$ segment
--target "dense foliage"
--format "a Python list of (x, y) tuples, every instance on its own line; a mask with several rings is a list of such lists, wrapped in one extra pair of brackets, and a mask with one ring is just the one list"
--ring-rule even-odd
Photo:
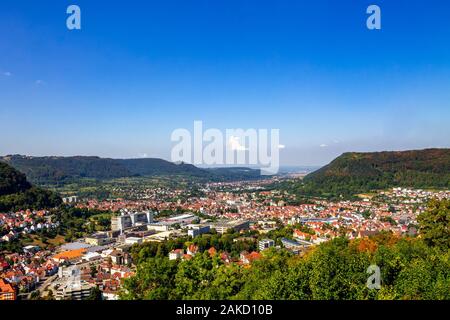
[(31, 188), (30, 183), (26, 180), (26, 176), (5, 163), (0, 162), (0, 196), (12, 194), (25, 191)]
[(56, 207), (61, 204), (61, 198), (56, 194), (50, 191), (39, 188), (34, 186), (29, 189), (23, 192), (2, 196), (0, 198), (0, 211), (17, 211), (21, 210), (30, 209), (36, 210)]
[(304, 184), (297, 190), (307, 194), (324, 195), (350, 195), (373, 190), (399, 186), (421, 188), (450, 188), (450, 149), (428, 149), (415, 151), (360, 153), (345, 153), (326, 166), (304, 177)]
[[(266, 250), (261, 260), (254, 261), (250, 267), (233, 263), (224, 264), (217, 255), (211, 257), (208, 252), (196, 255), (193, 259), (182, 261), (169, 261), (167, 257), (157, 256), (147, 258), (138, 264), (137, 275), (125, 281), (124, 299), (450, 299), (450, 253), (426, 246), (424, 242), (418, 239), (399, 239), (389, 235), (384, 237), (352, 241), (342, 238), (337, 238), (329, 242), (322, 244), (304, 256), (293, 256), (286, 251)], [(368, 277), (367, 268), (372, 264), (376, 264), (381, 268), (382, 290), (371, 290), (367, 288), (366, 283)]]
[(110, 230), (111, 213), (94, 209), (79, 208), (68, 206), (62, 206), (53, 212), (55, 221), (60, 221), (59, 227), (55, 230), (57, 234), (64, 236), (65, 241), (72, 241), (76, 239), (98, 231), (103, 231)]
[(16, 211), (24, 209), (38, 209), (51, 208), (57, 206), (61, 203), (60, 197), (54, 193), (31, 185), (26, 179), (25, 175), (2, 162), (0, 162), (0, 211), (9, 211), (11, 210)]
[(438, 201), (434, 200), (429, 203), (429, 209), (418, 216), (418, 220), (420, 227), (420, 232), (425, 242), (430, 246), (436, 246), (444, 250), (450, 250), (450, 200)]

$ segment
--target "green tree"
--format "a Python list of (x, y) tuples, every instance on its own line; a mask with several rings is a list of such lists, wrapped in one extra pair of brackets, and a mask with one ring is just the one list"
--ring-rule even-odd
[(87, 300), (103, 300), (102, 294), (101, 290), (97, 287), (93, 287), (95, 288), (92, 288), (91, 292)]
[(132, 300), (150, 299), (151, 300), (157, 299), (166, 300), (172, 298), (171, 293), (171, 289), (173, 288), (175, 275), (177, 270), (177, 262), (168, 260), (166, 256), (163, 258), (150, 258), (138, 264), (137, 269), (136, 276), (126, 279), (125, 278), (123, 289), (120, 295), (121, 299)]
[(445, 200), (439, 201), (435, 200), (431, 200), (428, 205), (428, 209), (418, 216), (419, 231), (424, 240), (428, 245), (437, 247), (444, 250), (448, 250), (450, 247), (450, 200)]

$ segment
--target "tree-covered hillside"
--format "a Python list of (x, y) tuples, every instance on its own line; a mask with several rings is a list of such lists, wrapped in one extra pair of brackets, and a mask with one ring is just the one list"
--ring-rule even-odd
[(308, 175), (304, 179), (303, 191), (307, 193), (316, 194), (346, 195), (399, 186), (404, 187), (429, 188), (450, 188), (450, 149), (428, 149), (396, 152), (352, 153), (345, 153), (324, 167)]
[(95, 157), (78, 156), (72, 157), (36, 157), (17, 155), (0, 157), (0, 162), (2, 161), (24, 173), (31, 182), (41, 185), (54, 184), (61, 184), (73, 182), (77, 182), (85, 178), (102, 180), (118, 178), (142, 176), (140, 177), (165, 176), (180, 176), (196, 178), (205, 181), (227, 181), (253, 179), (260, 178), (260, 171), (247, 168), (231, 168), (209, 169), (199, 168), (193, 165), (184, 163), (177, 164), (161, 159), (153, 158), (131, 159), (114, 159)]
[(28, 190), (31, 186), (27, 180), (25, 175), (8, 165), (4, 163), (0, 162), (0, 196), (21, 192)]
[(31, 185), (27, 180), (24, 174), (16, 170), (7, 164), (0, 162), (0, 211), (18, 210), (25, 209), (40, 209), (54, 207), (60, 204), (61, 200), (59, 196), (49, 191)]
[(7, 156), (0, 159), (25, 174), (30, 181), (37, 184), (44, 184), (71, 181), (75, 179), (86, 178), (96, 178), (103, 179), (125, 177), (133, 176), (131, 172), (121, 164), (112, 159), (104, 159), (97, 157), (83, 157), (79, 156), (73, 157), (33, 157), (17, 155)]

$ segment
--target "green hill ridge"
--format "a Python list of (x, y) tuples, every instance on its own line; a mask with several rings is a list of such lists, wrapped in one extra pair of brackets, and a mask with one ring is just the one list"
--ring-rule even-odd
[(304, 177), (304, 190), (309, 193), (316, 193), (320, 192), (337, 195), (342, 194), (352, 194), (393, 187), (438, 188), (450, 188), (450, 149), (427, 149), (419, 150), (385, 152), (374, 152), (368, 153), (352, 152), (343, 154), (324, 167)]
[(162, 159), (154, 158), (128, 159), (117, 159), (103, 158), (92, 156), (55, 157), (53, 156), (41, 157), (36, 157), (20, 155), (9, 155), (0, 158), (0, 162), (4, 162), (24, 173), (31, 182), (39, 185), (56, 184), (70, 182), (85, 178), (100, 179), (98, 180), (140, 176), (168, 176), (179, 175), (189, 177), (195, 177), (213, 181), (224, 181), (253, 179), (260, 178), (260, 170), (245, 168), (234, 168), (236, 167), (206, 169), (197, 167), (193, 165), (184, 163), (177, 164)]

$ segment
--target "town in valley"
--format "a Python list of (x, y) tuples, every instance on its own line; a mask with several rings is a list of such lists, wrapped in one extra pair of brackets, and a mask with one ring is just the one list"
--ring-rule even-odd
[[(83, 222), (87, 227), (81, 237), (66, 237), (59, 235), (53, 238), (45, 237), (60, 226), (54, 211), (46, 210), (26, 210), (0, 213), (1, 243), (3, 251), (0, 256), (0, 299), (88, 299), (94, 295), (106, 300), (118, 300), (124, 279), (134, 276), (136, 270), (131, 252), (132, 248), (149, 242), (163, 243), (171, 239), (188, 239), (166, 254), (166, 260), (188, 260), (204, 251), (218, 255), (225, 264), (250, 265), (261, 257), (265, 250), (286, 250), (295, 255), (302, 255), (313, 247), (338, 237), (353, 239), (363, 238), (383, 232), (413, 236), (417, 234), (417, 216), (425, 210), (429, 199), (450, 199), (450, 191), (417, 189), (396, 187), (367, 194), (361, 194), (355, 199), (325, 199), (313, 196), (304, 201), (298, 201), (295, 194), (271, 187), (283, 180), (302, 179), (295, 175), (248, 181), (203, 183), (195, 186), (196, 193), (192, 195), (192, 188), (161, 187), (151, 188), (121, 187), (115, 191), (122, 196), (102, 199), (72, 195), (62, 198), (66, 207), (83, 210), (94, 210), (97, 214)], [(201, 248), (192, 241), (203, 235), (210, 234), (230, 234), (234, 243), (245, 242), (247, 249), (233, 254), (224, 250), (220, 252), (215, 247)], [(18, 250), (14, 250), (13, 243), (27, 244)]]

